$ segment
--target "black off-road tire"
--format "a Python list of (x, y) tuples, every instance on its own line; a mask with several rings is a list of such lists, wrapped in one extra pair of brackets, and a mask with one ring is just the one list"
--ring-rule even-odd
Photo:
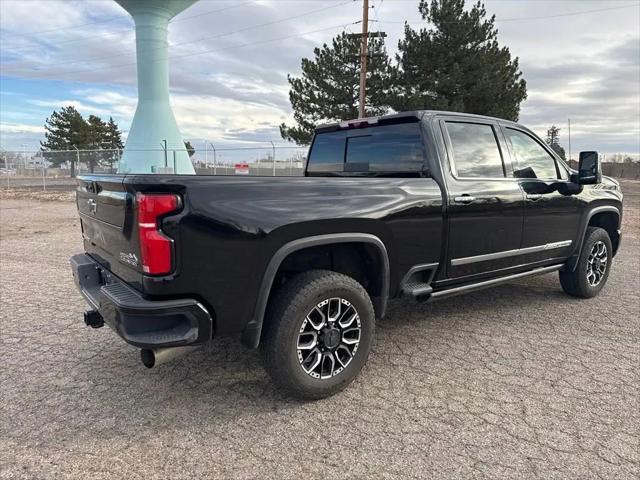
[[(578, 261), (578, 263), (574, 271), (559, 271), (560, 282), (563, 289), (569, 295), (580, 298), (591, 298), (597, 295), (602, 289), (606, 283), (611, 268), (613, 251), (611, 241), (608, 234), (604, 229), (597, 227), (588, 227)], [(607, 260), (604, 272), (596, 285), (593, 285), (588, 279), (592, 253), (596, 244), (603, 244), (606, 249), (606, 256)]]
[[(270, 303), (265, 322), (261, 344), (266, 370), (276, 384), (290, 395), (299, 399), (314, 400), (330, 396), (342, 390), (356, 378), (367, 360), (374, 334), (375, 324), (375, 313), (369, 295), (360, 283), (348, 276), (331, 271), (321, 270), (311, 270), (297, 275), (286, 282), (275, 295)], [(321, 302), (331, 298), (339, 298), (348, 301), (355, 309), (360, 321), (360, 339), (356, 350), (348, 364), (338, 373), (328, 378), (314, 378), (304, 369), (298, 356), (298, 337), (308, 314)]]

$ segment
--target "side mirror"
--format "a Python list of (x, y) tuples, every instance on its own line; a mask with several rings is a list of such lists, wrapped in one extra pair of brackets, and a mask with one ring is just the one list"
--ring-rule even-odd
[(578, 183), (582, 185), (589, 184), (596, 184), (601, 183), (602, 179), (601, 165), (598, 152), (592, 151), (584, 151), (579, 154)]

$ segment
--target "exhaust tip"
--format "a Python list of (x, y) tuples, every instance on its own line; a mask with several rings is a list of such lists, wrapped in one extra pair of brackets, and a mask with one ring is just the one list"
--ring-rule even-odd
[(143, 349), (140, 351), (141, 355), (141, 360), (143, 364), (146, 368), (153, 368), (156, 362), (155, 355), (153, 351), (154, 350), (147, 349)]

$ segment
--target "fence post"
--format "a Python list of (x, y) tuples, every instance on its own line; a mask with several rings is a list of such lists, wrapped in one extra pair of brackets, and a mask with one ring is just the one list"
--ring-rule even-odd
[(45, 167), (46, 169), (45, 158), (43, 154), (42, 156), (42, 173), (43, 187), (43, 191), (46, 191), (46, 172)]
[(272, 146), (273, 164), (273, 175), (275, 178), (276, 174), (276, 153), (275, 146), (272, 140), (270, 142)]
[(214, 156), (214, 177), (217, 173), (217, 158), (216, 149), (213, 143), (209, 142), (212, 147)]
[(8, 159), (8, 155), (5, 155), (5, 166), (7, 178), (7, 188), (9, 191), (10, 187), (10, 179), (9, 168)]
[[(80, 162), (80, 154), (78, 149), (74, 144), (73, 147), (76, 151), (76, 156), (78, 168), (79, 168)], [(75, 176), (75, 165), (73, 161), (71, 161), (71, 171), (70, 173), (72, 178), (76, 177)]]

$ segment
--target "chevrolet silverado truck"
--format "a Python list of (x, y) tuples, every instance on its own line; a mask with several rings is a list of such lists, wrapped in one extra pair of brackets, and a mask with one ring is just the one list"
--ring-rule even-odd
[(388, 299), (403, 296), (423, 301), (437, 300), (526, 277), (558, 271), (562, 290), (574, 297), (593, 298), (604, 287), (621, 240), (622, 193), (618, 182), (602, 176), (597, 152), (581, 152), (578, 171), (573, 170), (530, 130), (514, 122), (474, 115), (420, 110), (317, 127), (302, 177), (254, 177), (141, 174), (79, 176), (77, 198), (85, 252), (70, 258), (75, 282), (91, 308), (85, 314), (85, 322), (93, 328), (108, 324), (124, 341), (140, 349), (143, 365), (152, 367), (223, 335), (237, 335), (245, 345), (263, 350), (266, 370), (277, 384), (293, 396), (313, 400), (336, 393), (354, 380), (369, 356), (376, 320), (384, 317)]

